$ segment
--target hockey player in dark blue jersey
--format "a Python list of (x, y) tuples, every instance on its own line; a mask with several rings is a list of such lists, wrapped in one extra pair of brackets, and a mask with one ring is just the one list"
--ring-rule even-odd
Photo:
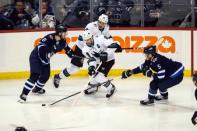
[[(44, 94), (45, 92), (45, 90), (43, 88), (45, 84), (48, 80), (50, 75), (50, 58), (56, 53), (64, 49), (66, 54), (70, 57), (72, 57), (72, 51), (70, 47), (67, 44), (65, 39), (67, 34), (67, 28), (62, 25), (57, 25), (56, 30), (56, 32), (54, 33), (49, 34), (42, 38), (39, 44), (35, 47), (31, 53), (29, 58), (30, 64), (30, 76), (25, 83), (21, 94), (19, 102), (25, 102), (28, 94), (32, 90), (33, 93)], [(33, 87), (33, 91), (32, 89)]]
[[(191, 119), (192, 122), (195, 126), (197, 123), (197, 111), (195, 111)], [(193, 82), (196, 87), (197, 87), (197, 72), (196, 71), (193, 75)], [(195, 90), (195, 97), (197, 101), (197, 88)]]
[[(149, 46), (144, 48), (144, 52), (146, 59), (144, 63), (138, 67), (131, 70), (127, 70), (122, 73), (122, 79), (125, 79), (133, 74), (144, 73), (142, 74), (148, 77), (153, 77), (153, 79), (150, 83), (149, 91), (148, 95), (148, 99), (142, 100), (141, 99), (140, 104), (145, 105), (150, 105), (154, 104), (154, 100), (159, 101), (167, 100), (168, 98), (168, 88), (172, 87), (178, 84), (182, 81), (183, 77), (184, 66), (179, 62), (169, 59), (164, 56), (160, 55), (161, 54), (156, 53), (156, 46)], [(158, 90), (159, 88), (160, 94), (161, 95), (156, 95)]]

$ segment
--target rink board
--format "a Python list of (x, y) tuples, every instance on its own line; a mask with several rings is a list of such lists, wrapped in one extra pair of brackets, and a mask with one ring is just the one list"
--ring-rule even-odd
[[(183, 63), (185, 67), (185, 76), (190, 76), (191, 72), (191, 42), (192, 44), (191, 30), (136, 30), (126, 30), (114, 29), (110, 31), (110, 32), (113, 37), (114, 41), (118, 42), (122, 47), (143, 47), (149, 45), (154, 45), (157, 40), (164, 38), (164, 41), (158, 45), (157, 44), (157, 49), (158, 53), (162, 54), (175, 60), (179, 61)], [(24, 78), (28, 77), (29, 73), (29, 56), (36, 43), (38, 43), (39, 39), (49, 33), (54, 31), (40, 31), (38, 32), (20, 32), (4, 33), (0, 33), (0, 38), (1, 42), (0, 47), (0, 79)], [(113, 68), (109, 74), (115, 76), (119, 75), (124, 70), (130, 68), (134, 68), (143, 63), (144, 59), (144, 55), (142, 54), (142, 50), (126, 50), (121, 53), (115, 54), (116, 62)], [(62, 69), (70, 66), (70, 59), (64, 54), (57, 54), (52, 57), (51, 61), (51, 65), (52, 75), (58, 72)], [(67, 38), (68, 44), (72, 47), (76, 41), (79, 34), (82, 34), (83, 30), (70, 30)], [(87, 76), (87, 66), (86, 61), (81, 71), (73, 76)], [(194, 48), (194, 65), (194, 69), (197, 69), (197, 65), (195, 59), (197, 54), (196, 48)], [(196, 46), (196, 41), (197, 35), (196, 31), (194, 31), (194, 47)]]

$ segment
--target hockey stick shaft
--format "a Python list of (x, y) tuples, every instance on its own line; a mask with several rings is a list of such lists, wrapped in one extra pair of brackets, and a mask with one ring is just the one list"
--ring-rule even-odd
[[(48, 105), (55, 105), (55, 104), (60, 102), (64, 100), (79, 94), (83, 91), (79, 91), (75, 93), (65, 97), (54, 102)], [(104, 84), (108, 82), (108, 81), (112, 81), (114, 79), (110, 79), (112, 80), (109, 80), (105, 82), (93, 85), (95, 86), (99, 86)], [(98, 69), (102, 63), (100, 64), (99, 65), (97, 68)]]
[[(82, 92), (80, 91), (79, 91), (75, 93), (63, 98), (56, 101), (48, 105), (51, 105), (49, 106), (54, 105), (64, 100), (79, 94)], [(114, 80), (112, 79), (109, 80), (105, 82), (93, 85), (94, 86), (100, 86), (107, 83), (107, 82), (112, 81)]]
[(140, 49), (144, 49), (144, 47), (140, 47), (134, 48), (132, 47), (128, 48), (130, 47), (126, 48), (122, 48), (123, 50), (127, 50), (130, 49), (128, 50)]
[(79, 91), (75, 93), (61, 99), (54, 102), (48, 105), (53, 105), (62, 101), (76, 95), (81, 93), (81, 91)]

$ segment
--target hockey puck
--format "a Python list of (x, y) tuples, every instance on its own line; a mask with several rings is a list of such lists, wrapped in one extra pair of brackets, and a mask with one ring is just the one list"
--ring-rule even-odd
[(42, 104), (42, 106), (46, 106), (46, 104)]

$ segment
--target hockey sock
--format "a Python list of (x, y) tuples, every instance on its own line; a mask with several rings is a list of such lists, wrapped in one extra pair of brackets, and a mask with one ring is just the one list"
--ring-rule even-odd
[(61, 71), (59, 75), (58, 74), (59, 79), (65, 78), (69, 76), (70, 76), (70, 75), (67, 70), (67, 68), (66, 68), (62, 71)]
[(160, 94), (164, 97), (168, 97), (168, 92), (167, 91), (165, 92), (161, 92), (160, 90)]
[(24, 87), (22, 93), (23, 94), (28, 95), (30, 91), (31, 91), (34, 86), (34, 82), (30, 79), (29, 79), (25, 82)]
[(157, 90), (152, 90), (150, 87), (148, 95), (149, 100), (150, 99), (154, 99), (157, 93)]
[(35, 85), (35, 87), (38, 91), (42, 89), (44, 87), (45, 83), (42, 83), (38, 80)]
[(80, 68), (79, 67), (72, 64), (71, 63), (71, 67), (69, 68), (65, 68), (61, 73), (60, 71), (59, 77), (60, 79), (68, 77), (72, 74), (73, 74), (80, 70)]

